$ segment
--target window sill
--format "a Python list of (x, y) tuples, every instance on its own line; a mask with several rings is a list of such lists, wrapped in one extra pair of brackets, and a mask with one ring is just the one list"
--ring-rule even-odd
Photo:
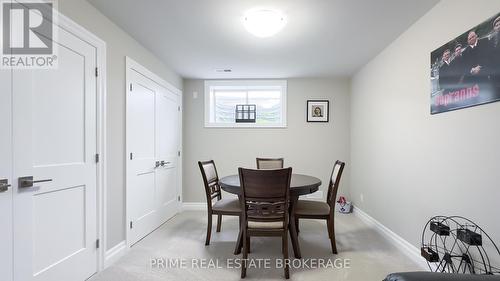
[(240, 128), (253, 128), (260, 129), (264, 128), (277, 129), (282, 129), (287, 128), (287, 124), (274, 124), (270, 125), (258, 124), (247, 124), (243, 123), (241, 124), (205, 124), (204, 128), (233, 128), (237, 129)]

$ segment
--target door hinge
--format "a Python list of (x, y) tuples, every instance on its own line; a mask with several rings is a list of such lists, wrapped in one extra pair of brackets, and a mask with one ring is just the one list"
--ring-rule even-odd
[(130, 221), (130, 229), (134, 228), (133, 227), (133, 223), (134, 222)]
[(99, 249), (100, 247), (100, 241), (98, 238), (96, 241), (96, 249)]
[(129, 86), (131, 92), (132, 90), (132, 83), (130, 83), (130, 88)]
[(95, 158), (96, 163), (99, 163), (100, 159), (100, 155), (98, 153), (97, 155), (96, 153)]
[(179, 195), (178, 197), (178, 201), (180, 202), (181, 201), (181, 197)]
[(181, 151), (178, 151), (178, 155), (180, 158), (181, 154)]
[(98, 77), (98, 69), (96, 66), (95, 71), (95, 76)]
[(131, 161), (132, 159), (133, 161), (133, 153), (130, 153), (129, 157)]
[(181, 109), (180, 105), (179, 107), (178, 105), (178, 111), (182, 110)]

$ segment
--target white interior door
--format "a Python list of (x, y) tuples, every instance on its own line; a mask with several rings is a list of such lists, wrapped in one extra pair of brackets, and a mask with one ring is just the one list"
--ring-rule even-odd
[[(14, 192), (14, 275), (18, 281), (28, 281), (85, 280), (97, 271), (96, 187), (97, 166), (95, 158), (97, 140), (96, 131), (96, 78), (94, 73), (96, 65), (96, 47), (59, 27), (57, 40), (58, 50), (58, 68), (51, 70), (21, 70), (13, 72), (13, 119), (14, 179), (31, 176), (34, 181), (51, 180), (46, 182), (34, 182), (32, 187), (22, 187), (22, 183), (17, 183)], [(28, 178), (26, 185), (31, 185)]]
[(0, 126), (1, 130), (0, 143), (0, 228), (2, 233), (0, 235), (0, 274), (1, 280), (12, 281), (12, 194), (12, 188), (8, 185), (12, 185), (12, 121), (11, 100), (12, 96), (11, 77), (11, 70), (0, 69)]
[(157, 202), (160, 224), (164, 222), (175, 214), (178, 206), (178, 200), (177, 187), (179, 183), (178, 179), (179, 139), (179, 97), (168, 90), (161, 87), (156, 100), (157, 115), (156, 120), (156, 136), (157, 158), (161, 164), (156, 171), (156, 178)]
[(180, 135), (179, 130), (179, 96), (170, 91), (136, 69), (127, 69), (129, 86), (127, 97), (127, 149), (128, 153), (127, 172), (127, 198), (128, 240), (129, 245), (133, 245), (174, 215), (177, 211), (178, 203), (178, 155)]
[(154, 229), (156, 224), (156, 216), (155, 177), (156, 145), (155, 147), (156, 115), (155, 101), (157, 91), (153, 82), (136, 72), (132, 72), (130, 76), (132, 86), (127, 98), (128, 109), (127, 116), (127, 145), (129, 149), (129, 156), (127, 176), (128, 177), (127, 186), (127, 208), (129, 220), (129, 240), (131, 244), (135, 243)]

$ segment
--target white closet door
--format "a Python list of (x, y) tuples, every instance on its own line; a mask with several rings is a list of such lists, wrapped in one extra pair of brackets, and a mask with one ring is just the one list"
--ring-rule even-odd
[(155, 102), (157, 90), (156, 86), (153, 82), (136, 72), (132, 72), (129, 78), (133, 81), (127, 97), (127, 146), (129, 150), (129, 155), (127, 169), (127, 194), (129, 225), (129, 244), (133, 244), (155, 229), (157, 217), (155, 181), (156, 159), (155, 134), (156, 136), (156, 111)]
[(53, 43), (58, 45), (58, 68), (51, 70), (21, 70), (13, 72), (13, 117), (14, 179), (31, 176), (24, 181), (29, 186), (31, 181), (52, 180), (44, 182), (35, 183), (30, 187), (23, 187), (20, 183), (14, 191), (14, 274), (19, 281), (85, 280), (97, 271), (96, 229), (96, 181), (97, 165), (95, 161), (96, 145), (96, 79), (95, 75), (96, 59), (96, 48), (71, 33), (59, 28), (58, 41)]
[(176, 214), (178, 207), (178, 153), (180, 137), (179, 95), (173, 93), (155, 81), (155, 76), (143, 69), (129, 68), (127, 72), (128, 85), (127, 102), (127, 151), (128, 155), (127, 168), (127, 207), (128, 229), (127, 241), (130, 246), (136, 243), (154, 230), (167, 220)]
[(157, 132), (156, 136), (157, 142), (157, 160), (164, 164), (156, 170), (156, 177), (157, 203), (160, 223), (163, 223), (174, 215), (178, 206), (177, 190), (178, 180), (178, 168), (179, 130), (179, 97), (166, 89), (160, 88), (157, 98)]
[(12, 181), (12, 121), (11, 100), (12, 96), (11, 85), (11, 70), (4, 69), (0, 69), (0, 126), (1, 130), (0, 143), (0, 227), (1, 231), (0, 240), (0, 275), (2, 280), (12, 281), (12, 198), (13, 194), (11, 185)]

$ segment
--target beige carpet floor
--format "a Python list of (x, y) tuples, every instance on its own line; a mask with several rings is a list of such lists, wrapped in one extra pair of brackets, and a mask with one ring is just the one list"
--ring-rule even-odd
[[(237, 217), (223, 217), (222, 232), (216, 233), (214, 224), (211, 245), (205, 247), (206, 216), (204, 211), (187, 211), (179, 214), (131, 248), (127, 254), (114, 264), (90, 279), (92, 281), (126, 281), (187, 280), (191, 281), (206, 280), (220, 281), (240, 279), (240, 270), (237, 266), (239, 256), (232, 255), (237, 235)], [(417, 265), (375, 231), (354, 215), (336, 214), (336, 231), (338, 255), (331, 254), (326, 226), (323, 221), (301, 220), (299, 240), (302, 253), (302, 262), (295, 261), (295, 266), (291, 270), (291, 280), (309, 280), (313, 281), (332, 280), (340, 281), (345, 280), (359, 281), (382, 280), (388, 273), (402, 271), (412, 271), (421, 269)], [(255, 267), (247, 270), (247, 280), (284, 280), (283, 270), (276, 267), (276, 260), (281, 258), (281, 243), (279, 238), (260, 238), (252, 238), (249, 258), (253, 259)], [(320, 268), (308, 268), (314, 266), (314, 262), (319, 263), (321, 258), (325, 265)], [(152, 266), (153, 261), (166, 262), (166, 266)], [(290, 244), (290, 257), (294, 257)]]

